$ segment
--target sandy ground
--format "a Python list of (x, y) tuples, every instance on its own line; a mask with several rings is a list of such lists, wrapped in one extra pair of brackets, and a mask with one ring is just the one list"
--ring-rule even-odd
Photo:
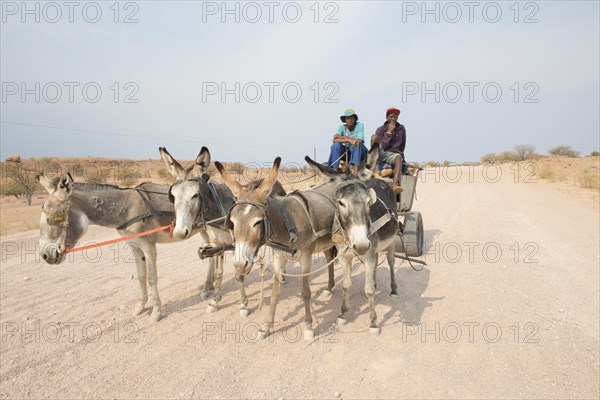
[[(556, 190), (554, 185), (536, 180), (529, 182), (505, 168), (500, 181), (482, 167), (464, 168), (460, 180), (452, 171), (428, 170), (418, 185), (418, 199), (412, 208), (421, 212), (425, 221), (427, 253), (421, 258), (429, 264), (420, 272), (413, 271), (406, 262), (395, 264), (400, 298), (390, 299), (388, 266), (384, 261), (378, 272), (377, 310), (383, 333), (378, 337), (370, 337), (362, 265), (355, 264), (350, 322), (338, 328), (334, 323), (341, 306), (341, 274), (338, 269), (333, 297), (325, 297), (326, 272), (316, 274), (312, 280), (313, 304), (319, 334), (312, 343), (302, 340), (303, 310), (298, 280), (292, 279), (285, 285), (276, 317), (277, 329), (267, 340), (256, 343), (253, 336), (267, 309), (258, 310), (261, 284), (256, 270), (247, 280), (252, 312), (246, 320), (238, 316), (238, 292), (229, 261), (226, 266), (223, 307), (211, 315), (197, 293), (206, 273), (206, 264), (198, 260), (196, 251), (200, 238), (159, 247), (159, 286), (163, 304), (163, 320), (152, 325), (148, 313), (133, 318), (131, 311), (139, 290), (134, 267), (124, 246), (77, 254), (57, 267), (40, 262), (35, 250), (39, 232), (33, 230), (3, 237), (0, 276), (1, 327), (0, 398), (512, 398), (599, 398), (599, 268), (600, 218), (597, 201)], [(116, 231), (92, 226), (84, 241), (92, 242), (115, 237)], [(265, 303), (269, 303), (271, 280), (265, 281)], [(299, 271), (296, 264), (287, 270)]]

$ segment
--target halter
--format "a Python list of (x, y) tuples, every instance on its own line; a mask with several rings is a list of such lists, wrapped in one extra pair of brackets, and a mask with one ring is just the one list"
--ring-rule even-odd
[(281, 207), (277, 200), (274, 198), (271, 199), (280, 212), (289, 237), (289, 245), (274, 242), (271, 238), (273, 230), (267, 205), (253, 202), (245, 200), (237, 202), (231, 207), (226, 216), (225, 224), (228, 229), (233, 229), (230, 218), (231, 211), (236, 207), (240, 205), (249, 205), (258, 209), (262, 212), (264, 223), (264, 236), (259, 245), (265, 244), (269, 246), (289, 253), (295, 255), (297, 251), (296, 241), (297, 239), (295, 227), (289, 217), (285, 208)]
[(67, 229), (69, 225), (69, 216), (71, 205), (71, 201), (72, 200), (68, 199), (63, 202), (67, 205), (63, 210), (49, 209), (45, 210), (49, 216), (47, 224), (51, 226), (56, 226), (62, 228), (61, 233), (56, 243), (58, 244), (58, 249), (61, 253), (64, 251), (67, 232)]
[[(193, 222), (194, 227), (202, 226), (206, 230), (208, 224), (222, 230), (227, 230), (222, 224), (217, 224), (216, 222), (227, 218), (229, 212), (226, 212), (220, 197), (214, 186), (214, 184), (210, 182), (208, 183), (201, 178), (187, 179), (190, 181), (198, 180), (198, 192), (197, 190), (199, 204), (197, 212)], [(210, 194), (211, 195), (218, 207), (221, 217), (211, 220), (206, 220), (206, 200)], [(174, 203), (174, 197), (172, 194), (172, 189), (173, 185), (170, 186), (168, 193), (169, 199), (171, 203)]]
[[(383, 215), (373, 222), (369, 213), (368, 217), (369, 227), (368, 238), (372, 236), (388, 222), (394, 218), (392, 210), (377, 196), (376, 201), (382, 204), (386, 211)], [(349, 246), (349, 240), (346, 234), (346, 229), (342, 224), (339, 214), (339, 209), (336, 205), (335, 209), (334, 222), (332, 234), (332, 240), (336, 243), (342, 244)], [(336, 186), (336, 191), (346, 186), (359, 183), (366, 187), (363, 182), (355, 180), (351, 180), (342, 182)]]

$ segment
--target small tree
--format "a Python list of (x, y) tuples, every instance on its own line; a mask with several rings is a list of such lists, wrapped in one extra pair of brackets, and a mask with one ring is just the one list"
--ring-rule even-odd
[(6, 189), (7, 189), (7, 194), (12, 195), (18, 198), (24, 197), (27, 201), (27, 205), (31, 205), (32, 197), (37, 185), (36, 175), (34, 172), (26, 170), (22, 165), (13, 163), (4, 163), (2, 166), (2, 176), (6, 177), (11, 181)]
[(557, 156), (574, 157), (572, 158), (580, 156), (580, 152), (572, 149), (571, 146), (561, 145), (559, 145), (549, 150), (549, 154)]
[(529, 158), (535, 151), (536, 150), (534, 146), (530, 145), (516, 145), (513, 147), (514, 149), (517, 157), (519, 161), (523, 161)]
[(497, 162), (501, 163), (508, 162), (517, 161), (518, 157), (516, 153), (509, 151), (504, 151), (497, 154), (496, 157)]
[(495, 163), (497, 162), (495, 153), (488, 153), (480, 158), (480, 161), (485, 164), (490, 164)]
[(590, 154), (590, 156), (600, 156), (600, 152), (596, 151), (592, 151)]
[(162, 168), (158, 170), (158, 174), (159, 178), (160, 178), (167, 183), (173, 184), (171, 183), (175, 182), (175, 178), (164, 168)]
[(110, 170), (106, 169), (99, 169), (97, 173), (93, 175), (87, 177), (86, 180), (88, 183), (95, 184), (104, 184), (106, 183), (111, 172)]

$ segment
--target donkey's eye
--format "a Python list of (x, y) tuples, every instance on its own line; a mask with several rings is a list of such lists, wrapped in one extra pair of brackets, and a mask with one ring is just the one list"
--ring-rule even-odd
[(256, 221), (253, 225), (253, 227), (257, 227), (261, 224), (262, 224), (263, 221), (261, 220)]
[(345, 203), (341, 202), (343, 201), (338, 201), (338, 205), (341, 207), (345, 207)]
[(198, 198), (198, 193), (197, 193), (193, 195), (192, 198), (193, 199)]

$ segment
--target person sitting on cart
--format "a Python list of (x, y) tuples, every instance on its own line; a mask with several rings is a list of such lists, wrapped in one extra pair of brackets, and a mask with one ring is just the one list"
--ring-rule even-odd
[[(393, 169), (393, 179), (392, 188), (396, 194), (402, 193), (401, 179), (404, 156), (404, 152), (406, 143), (406, 131), (404, 126), (397, 122), (401, 111), (395, 107), (391, 107), (386, 110), (386, 122), (380, 127), (376, 131), (371, 140), (371, 146), (378, 142), (380, 146), (380, 155), (379, 159), (380, 163), (384, 163), (390, 165)], [(376, 165), (374, 171), (379, 171), (379, 165)]]
[(350, 163), (353, 172), (357, 169), (366, 154), (367, 150), (363, 143), (364, 141), (364, 125), (358, 121), (358, 117), (354, 109), (347, 109), (340, 118), (343, 123), (339, 127), (337, 132), (333, 137), (328, 166), (335, 169), (339, 168), (340, 160)]

